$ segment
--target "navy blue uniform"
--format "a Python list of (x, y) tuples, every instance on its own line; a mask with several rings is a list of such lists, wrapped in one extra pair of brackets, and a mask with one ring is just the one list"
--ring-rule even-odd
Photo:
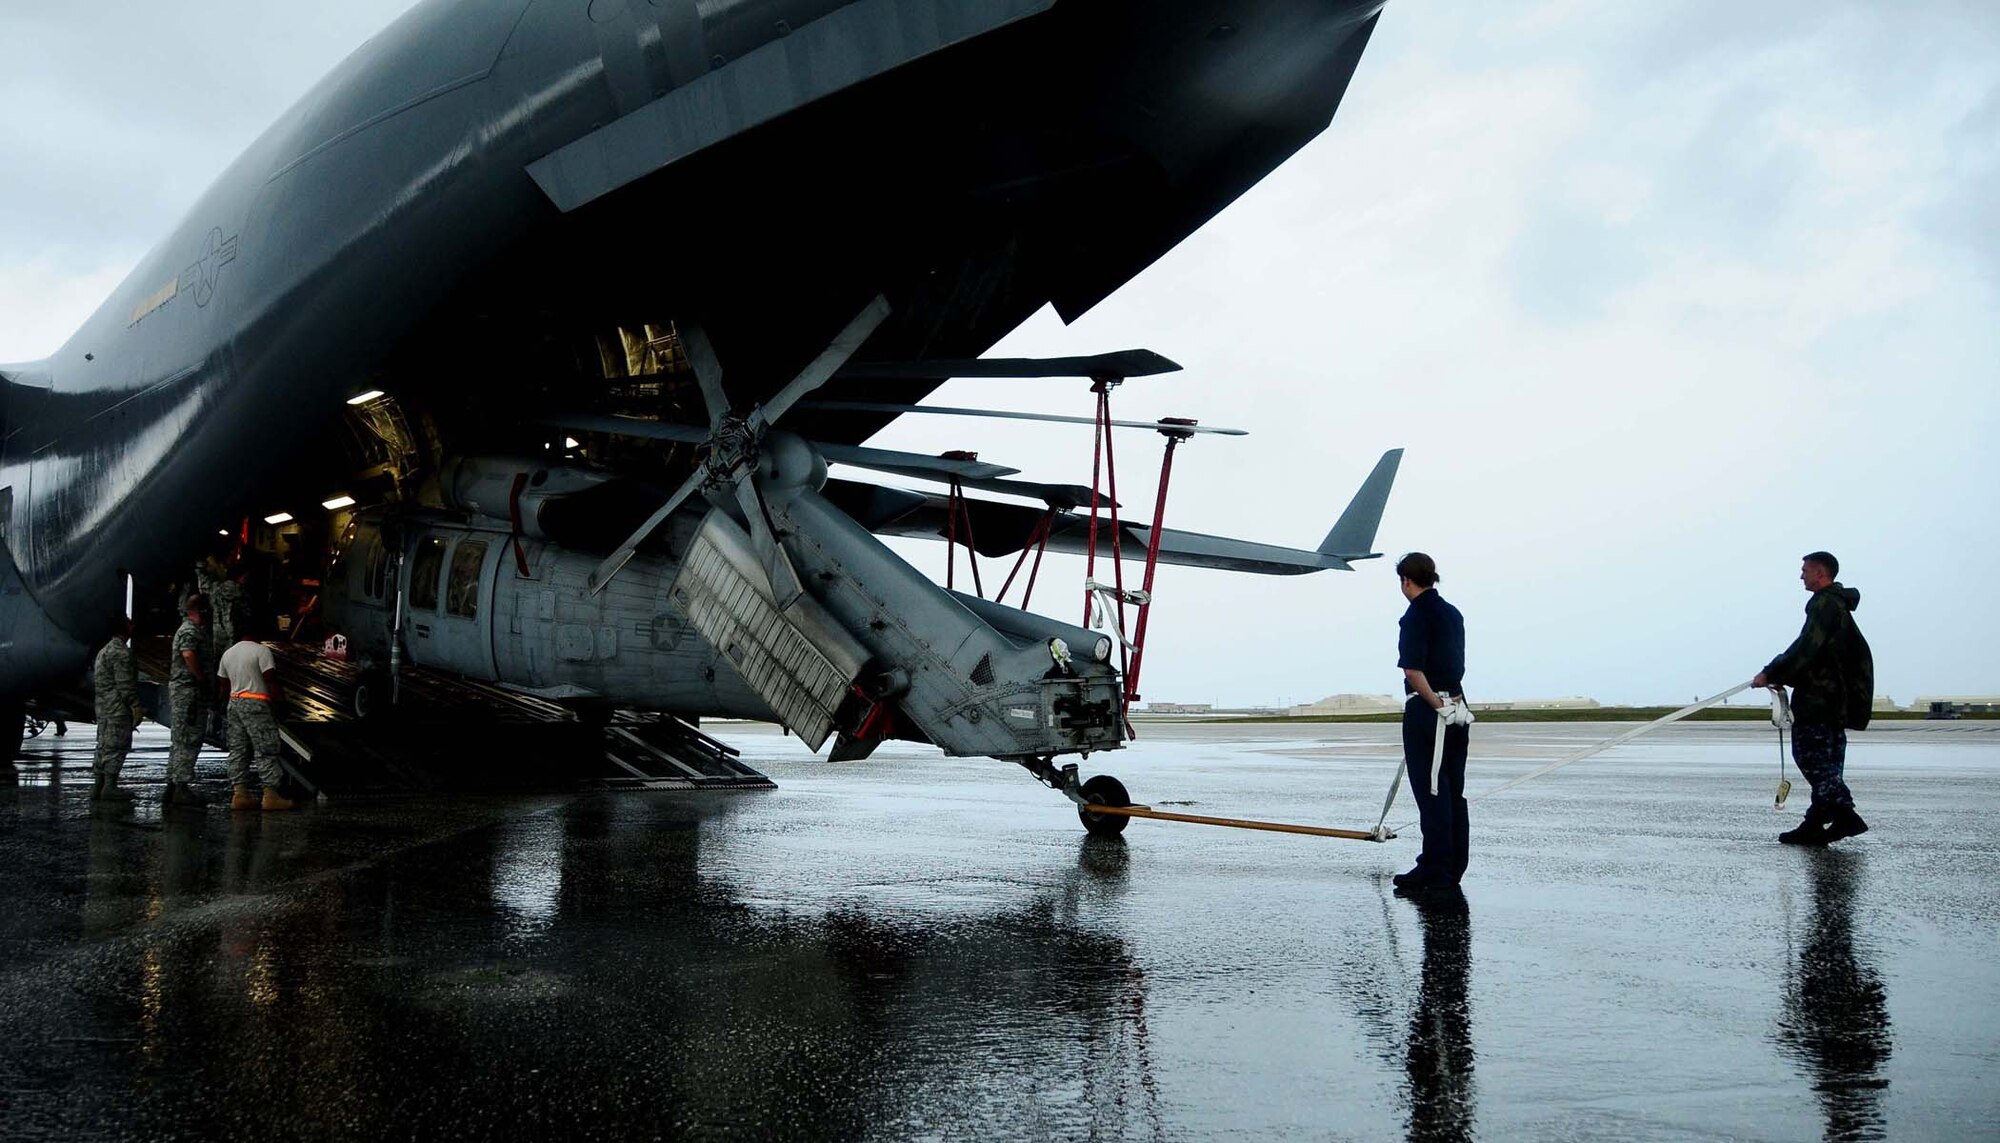
[[(1419, 809), (1424, 846), (1415, 870), (1427, 883), (1457, 885), (1469, 864), (1469, 820), (1463, 788), (1469, 741), (1469, 727), (1447, 726), (1436, 793), (1430, 791), (1430, 775), (1438, 725), (1437, 713), (1405, 679), (1405, 690), (1409, 695), (1403, 716), (1402, 735), (1407, 772)], [(1460, 695), (1465, 667), (1464, 623), (1461, 613), (1431, 588), (1414, 598), (1400, 621), (1399, 667), (1423, 671), (1434, 692)]]

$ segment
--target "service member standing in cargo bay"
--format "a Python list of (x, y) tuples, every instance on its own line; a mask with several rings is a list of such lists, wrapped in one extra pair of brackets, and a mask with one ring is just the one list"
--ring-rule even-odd
[[(244, 629), (243, 637), (222, 653), (218, 668), (228, 685), (228, 771), (233, 786), (232, 811), (260, 808), (269, 811), (296, 809), (296, 803), (281, 792), (282, 771), (280, 760), (281, 742), (274, 706), (278, 699), (274, 657), (270, 649), (255, 640), (259, 633), (254, 620)], [(253, 760), (262, 789), (261, 803), (250, 789), (249, 773)]]
[(132, 800), (132, 793), (116, 784), (132, 743), (135, 726), (142, 714), (138, 704), (136, 662), (128, 644), (133, 632), (132, 619), (119, 615), (113, 635), (95, 656), (93, 673), (96, 735), (93, 799), (104, 802), (124, 802)]
[(1415, 891), (1456, 887), (1469, 863), (1469, 828), (1464, 783), (1471, 717), (1461, 692), (1465, 663), (1464, 622), (1459, 610), (1441, 598), (1435, 587), (1440, 578), (1433, 559), (1422, 552), (1405, 554), (1396, 566), (1402, 592), (1410, 604), (1400, 622), (1398, 665), (1404, 670), (1407, 699), (1401, 726), (1405, 766), (1419, 811), (1424, 848), (1413, 870), (1392, 878), (1398, 891)]
[(168, 782), (163, 800), (165, 804), (199, 806), (207, 803), (194, 789), (195, 763), (203, 740), (214, 689), (216, 658), (209, 623), (209, 601), (205, 594), (197, 592), (187, 598), (184, 619), (173, 639), (169, 665), (172, 742), (167, 773)]

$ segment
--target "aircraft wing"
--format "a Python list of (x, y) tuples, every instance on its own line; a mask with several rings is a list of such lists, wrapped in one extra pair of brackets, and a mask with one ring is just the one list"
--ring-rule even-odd
[[(1399, 448), (1385, 453), (1318, 549), (1300, 549), (1171, 528), (1160, 529), (1160, 562), (1268, 575), (1296, 575), (1328, 570), (1352, 570), (1352, 562), (1380, 557), (1371, 548), (1403, 452)], [(1032, 545), (1047, 508), (967, 498), (974, 548), (990, 558), (1014, 554)], [(878, 534), (944, 540), (950, 529), (949, 503), (945, 497), (908, 493), (890, 508), (877, 499), (878, 510), (861, 521)], [(1058, 509), (1051, 518), (1048, 550), (1083, 554), (1089, 545), (1089, 516)], [(1153, 530), (1128, 520), (1122, 523), (1120, 545), (1126, 556), (1143, 558)], [(1110, 540), (1108, 522), (1101, 527), (1098, 543), (1099, 553), (1108, 551)], [(838, 502), (855, 497), (830, 494)]]

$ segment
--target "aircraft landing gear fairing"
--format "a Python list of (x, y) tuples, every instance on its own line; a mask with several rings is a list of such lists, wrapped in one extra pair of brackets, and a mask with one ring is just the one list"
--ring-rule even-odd
[(1088, 807), (1096, 805), (1125, 807), (1132, 804), (1127, 790), (1120, 780), (1108, 774), (1100, 774), (1080, 783), (1077, 764), (1071, 763), (1058, 768), (1048, 756), (1016, 760), (1039, 782), (1061, 793), (1077, 805), (1080, 823), (1091, 836), (1114, 837), (1122, 834), (1130, 821), (1128, 816), (1093, 813)]

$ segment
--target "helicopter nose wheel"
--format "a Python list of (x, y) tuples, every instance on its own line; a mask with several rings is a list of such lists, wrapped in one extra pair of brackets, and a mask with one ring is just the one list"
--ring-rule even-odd
[[(1117, 778), (1100, 773), (1081, 784), (1078, 792), (1091, 804), (1125, 807), (1132, 804), (1125, 786)], [(1078, 812), (1080, 821), (1089, 834), (1096, 837), (1114, 837), (1122, 835), (1131, 819), (1122, 815), (1097, 814), (1079, 805)]]

